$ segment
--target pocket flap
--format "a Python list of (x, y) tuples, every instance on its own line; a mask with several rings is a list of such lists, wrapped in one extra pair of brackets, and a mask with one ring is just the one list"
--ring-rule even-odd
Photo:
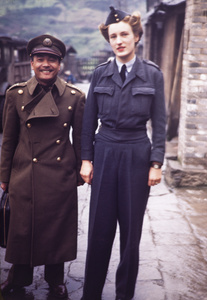
[(95, 87), (94, 89), (94, 93), (105, 94), (111, 95), (112, 96), (114, 92), (114, 87)]
[(147, 87), (133, 87), (132, 90), (132, 94), (133, 96), (137, 94), (148, 95), (154, 95), (155, 93), (155, 88)]

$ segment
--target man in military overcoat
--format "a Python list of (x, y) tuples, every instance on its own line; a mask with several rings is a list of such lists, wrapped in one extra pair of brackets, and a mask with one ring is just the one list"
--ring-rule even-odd
[[(33, 266), (45, 265), (45, 280), (49, 283), (50, 292), (59, 298), (67, 297), (67, 289), (64, 283), (64, 262), (74, 260), (77, 252), (77, 186), (83, 183), (79, 173), (81, 162), (80, 156), (81, 148), (80, 140), (82, 123), (82, 118), (86, 96), (74, 86), (67, 83), (57, 76), (60, 69), (60, 63), (65, 54), (65, 45), (58, 39), (49, 35), (43, 35), (34, 38), (28, 44), (27, 50), (31, 58), (31, 67), (36, 75), (28, 81), (14, 85), (7, 92), (3, 118), (3, 139), (1, 155), (1, 186), (5, 191), (8, 187), (11, 211), (10, 224), (5, 260), (12, 264), (7, 280), (1, 284), (1, 291), (3, 295), (18, 287), (30, 285), (33, 280)], [(72, 141), (70, 141), (70, 128), (72, 132)]]

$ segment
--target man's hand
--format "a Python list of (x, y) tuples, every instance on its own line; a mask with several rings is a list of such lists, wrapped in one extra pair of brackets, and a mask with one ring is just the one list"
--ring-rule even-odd
[(1, 187), (5, 192), (8, 188), (8, 183), (4, 183), (2, 182), (0, 186), (1, 186)]

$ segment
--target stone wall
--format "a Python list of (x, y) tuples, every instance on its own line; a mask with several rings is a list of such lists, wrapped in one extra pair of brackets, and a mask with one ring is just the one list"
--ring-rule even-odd
[(184, 38), (183, 66), (181, 96), (181, 104), (179, 130), (178, 143), (178, 158), (177, 162), (170, 161), (167, 163), (166, 178), (168, 182), (175, 186), (190, 186), (207, 185), (207, 0), (186, 0), (186, 8)]

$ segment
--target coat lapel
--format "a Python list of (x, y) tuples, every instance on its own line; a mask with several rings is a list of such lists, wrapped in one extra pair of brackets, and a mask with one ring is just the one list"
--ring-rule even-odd
[(144, 81), (146, 81), (146, 75), (144, 67), (143, 69), (143, 64), (141, 63), (139, 58), (136, 58), (136, 60), (132, 68), (131, 73), (130, 71), (123, 85), (120, 75), (118, 71), (118, 67), (117, 67), (115, 59), (110, 63), (103, 74), (103, 76), (111, 76), (111, 78), (114, 82), (114, 83), (120, 87), (124, 87), (125, 86), (135, 78), (138, 77)]
[[(35, 96), (32, 97), (25, 105), (25, 109), (29, 114), (28, 118), (26, 119), (29, 120), (35, 118), (51, 117), (55, 117), (59, 116), (59, 111), (54, 99), (53, 95), (51, 90), (47, 92), (46, 92), (41, 88), (40, 92)], [(28, 87), (29, 94), (32, 96), (38, 84), (38, 83), (35, 77), (33, 77), (33, 78), (29, 80), (27, 85)], [(66, 85), (65, 84), (62, 80), (58, 77), (55, 83), (57, 89), (60, 96), (64, 93)]]
[(118, 68), (116, 64), (115, 59), (109, 63), (108, 66), (103, 73), (103, 77), (110, 77), (111, 75), (111, 79), (115, 82), (114, 83), (117, 85), (121, 87), (122, 85), (122, 81), (118, 71)]
[(118, 68), (115, 62), (115, 59), (113, 62), (114, 66), (113, 64), (113, 72), (112, 79), (118, 86), (122, 87), (123, 84), (122, 81), (121, 77), (118, 71)]
[(37, 104), (32, 110), (27, 119), (28, 120), (35, 118), (51, 117), (55, 117), (59, 116), (59, 111), (55, 102), (52, 94), (50, 90), (49, 92), (47, 92)]
[[(29, 113), (31, 113), (32, 110), (39, 102), (44, 96), (47, 93), (42, 89), (41, 89), (38, 94), (34, 97), (27, 103), (25, 104), (24, 109)], [(28, 99), (29, 101), (29, 96)]]
[(143, 67), (143, 65), (137, 57), (136, 60), (132, 68), (131, 73), (130, 71), (123, 85), (123, 87), (125, 86), (135, 78), (138, 77), (144, 81), (146, 81), (146, 76), (145, 71)]

